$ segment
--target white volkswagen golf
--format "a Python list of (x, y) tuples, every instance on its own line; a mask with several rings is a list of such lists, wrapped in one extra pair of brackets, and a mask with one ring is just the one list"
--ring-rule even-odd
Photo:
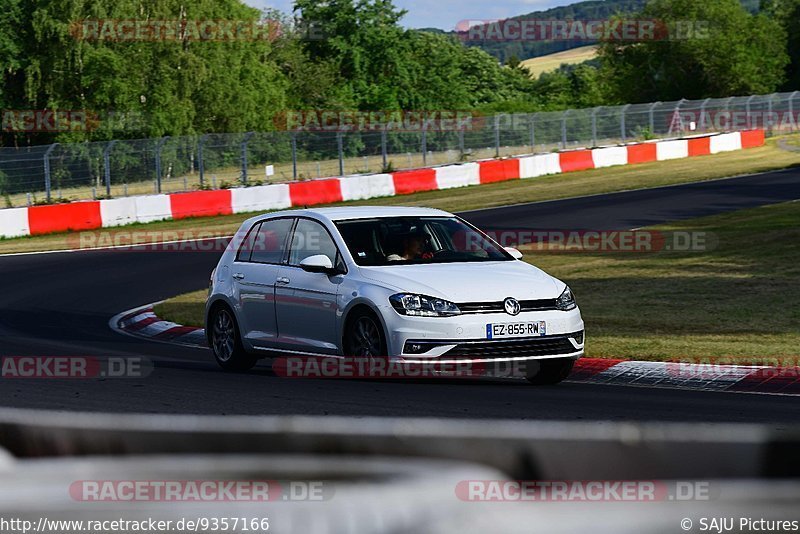
[(564, 283), (522, 260), (519, 250), (504, 248), (460, 217), (434, 209), (387, 207), (350, 207), (290, 211), (260, 215), (243, 223), (212, 275), (206, 310), (206, 333), (216, 359), (225, 370), (247, 371), (261, 358), (283, 355), (373, 358), (387, 357), (413, 363), (523, 362), (529, 382), (552, 385), (565, 379), (584, 350), (584, 323), (572, 292)]

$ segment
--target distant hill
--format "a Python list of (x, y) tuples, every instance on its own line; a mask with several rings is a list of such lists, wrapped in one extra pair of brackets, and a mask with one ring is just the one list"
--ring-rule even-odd
[(528, 59), (521, 62), (521, 65), (529, 70), (533, 78), (536, 78), (543, 73), (557, 70), (562, 65), (574, 65), (589, 61), (597, 57), (597, 49), (594, 45), (576, 48), (544, 56)]
[[(648, 0), (590, 0), (530, 13), (513, 17), (507, 20), (519, 20), (523, 19), (542, 20), (555, 19), (592, 20), (605, 19), (614, 15), (636, 13), (643, 8)], [(563, 40), (547, 42), (543, 41), (487, 41), (465, 41), (466, 45), (479, 47), (504, 62), (513, 57), (523, 60), (544, 56), (597, 43), (593, 41), (583, 40), (569, 41)], [(741, 0), (744, 7), (752, 13), (758, 12), (759, 6), (759, 0)], [(441, 32), (441, 30), (425, 29), (423, 31)], [(456, 32), (443, 32), (453, 34)]]

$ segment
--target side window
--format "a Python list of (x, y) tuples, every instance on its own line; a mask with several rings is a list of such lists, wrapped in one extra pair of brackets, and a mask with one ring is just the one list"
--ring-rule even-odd
[(287, 237), (291, 229), (293, 219), (286, 218), (264, 221), (261, 224), (252, 243), (252, 253), (250, 261), (255, 263), (274, 264), (280, 264), (285, 255)]
[(301, 261), (311, 256), (318, 255), (325, 255), (330, 259), (332, 264), (336, 265), (338, 260), (338, 251), (336, 246), (325, 227), (318, 223), (307, 219), (300, 219), (296, 227), (292, 241), (290, 253), (289, 264), (295, 266), (299, 265)]
[(249, 232), (243, 241), (237, 254), (236, 261), (239, 262), (249, 262), (254, 247), (253, 246), (260, 224), (260, 222), (254, 225)]

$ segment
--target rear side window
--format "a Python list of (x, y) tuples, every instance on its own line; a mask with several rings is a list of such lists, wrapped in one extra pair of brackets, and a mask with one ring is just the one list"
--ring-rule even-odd
[(294, 220), (286, 218), (264, 221), (254, 227), (248, 235), (237, 257), (237, 261), (270, 264), (280, 264), (285, 257), (287, 238)]
[(253, 245), (261, 223), (256, 223), (251, 229), (244, 240), (237, 254), (236, 261), (239, 262), (249, 262), (253, 249)]

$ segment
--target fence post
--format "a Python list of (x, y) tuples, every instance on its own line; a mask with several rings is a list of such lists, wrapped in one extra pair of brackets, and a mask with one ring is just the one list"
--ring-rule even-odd
[(387, 124), (381, 131), (381, 146), (382, 164), (384, 172), (388, 167), (388, 139)]
[(111, 182), (110, 159), (110, 152), (113, 147), (118, 141), (116, 140), (111, 140), (107, 145), (103, 152), (104, 164), (104, 175), (106, 191), (106, 196), (110, 198), (111, 196)]
[(50, 156), (55, 148), (59, 146), (59, 143), (54, 143), (49, 146), (44, 155), (44, 165), (45, 181), (46, 201), (50, 203), (51, 197), (51, 175)]
[(292, 161), (293, 175), (293, 179), (296, 180), (298, 179), (298, 171), (297, 148), (297, 133), (292, 131), (290, 136), (291, 144)]
[(705, 109), (708, 103), (711, 99), (712, 98), (706, 98), (702, 103), (700, 109), (700, 120), (698, 126), (698, 130), (704, 131), (705, 123)]
[(162, 161), (161, 159), (163, 146), (171, 137), (167, 136), (158, 140), (156, 147), (156, 156), (155, 160), (156, 168), (156, 191), (159, 195), (162, 191)]
[(253, 136), (255, 132), (249, 132), (245, 134), (241, 144), (241, 180), (244, 185), (246, 185), (248, 181), (248, 154), (247, 150), (249, 141)]
[(592, 148), (597, 147), (598, 143), (597, 138), (597, 113), (601, 107), (595, 107), (592, 111), (591, 117), (592, 125)]
[(337, 146), (339, 162), (339, 175), (344, 177), (345, 171), (344, 161), (343, 138), (343, 132), (339, 131), (338, 130), (337, 134)]
[(205, 166), (204, 168), (204, 146), (206, 141), (208, 137), (208, 134), (204, 134), (199, 137), (198, 142), (198, 161), (199, 181), (201, 188), (204, 186)]
[(789, 115), (791, 119), (790, 126), (790, 131), (794, 131), (796, 122), (794, 115), (793, 106), (793, 99), (800, 91), (793, 91), (789, 97), (788, 107)]
[(495, 158), (499, 158), (500, 154), (500, 115), (496, 114), (494, 117), (494, 126), (495, 148)]
[(662, 102), (658, 101), (651, 104), (648, 110), (649, 118), (649, 126), (651, 135), (655, 137), (655, 130), (654, 111), (657, 106)]
[(562, 149), (566, 149), (567, 145), (567, 117), (571, 110), (566, 110), (562, 115), (562, 125), (561, 131), (562, 143)]
[(423, 121), (422, 135), (421, 140), (421, 147), (423, 162), (423, 166), (427, 165), (427, 121)]
[(529, 115), (530, 138), (531, 150), (534, 155), (536, 153), (535, 144), (536, 139), (535, 138), (535, 122), (537, 114), (538, 113), (534, 113)]
[(631, 104), (626, 104), (622, 109), (620, 122), (621, 136), (622, 142), (625, 143), (627, 142), (626, 111), (630, 108)]
[(756, 95), (751, 95), (746, 101), (746, 108), (747, 126), (748, 130), (751, 126), (751, 102)]
[(460, 160), (463, 161), (465, 154), (465, 134), (464, 127), (460, 127), (458, 133), (458, 139), (460, 156)]

